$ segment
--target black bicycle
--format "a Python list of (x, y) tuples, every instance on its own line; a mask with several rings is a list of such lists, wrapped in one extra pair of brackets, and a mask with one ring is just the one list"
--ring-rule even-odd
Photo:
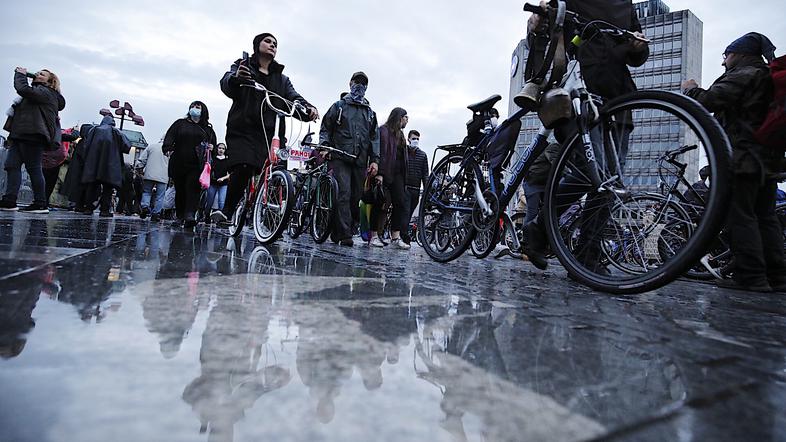
[[(446, 262), (456, 258), (465, 251), (478, 232), (498, 228), (499, 220), (524, 178), (524, 173), (545, 150), (553, 130), (559, 129), (561, 149), (552, 166), (540, 215), (551, 249), (570, 276), (593, 289), (620, 294), (640, 293), (661, 287), (682, 275), (700, 259), (720, 231), (728, 207), (730, 151), (728, 139), (717, 121), (695, 100), (673, 93), (658, 91), (639, 91), (605, 102), (587, 90), (578, 60), (567, 59), (562, 42), (578, 42), (602, 35), (617, 39), (641, 39), (632, 33), (603, 22), (585, 20), (566, 9), (564, 2), (554, 1), (547, 12), (534, 5), (526, 5), (524, 10), (546, 16), (551, 37), (541, 69), (533, 75), (523, 91), (532, 101), (493, 130), (490, 123), (490, 110), (501, 97), (497, 95), (469, 107), (475, 120), (482, 123), (482, 137), (443, 159), (434, 168), (422, 200), (419, 215), (420, 234), (426, 252), (437, 261)], [(698, 146), (690, 158), (683, 152), (686, 162), (696, 162), (703, 157), (709, 165), (712, 182), (704, 211), (682, 246), (664, 260), (625, 261), (627, 272), (610, 265), (609, 253), (624, 246), (627, 253), (646, 257), (655, 256), (647, 247), (655, 246), (661, 219), (669, 216), (668, 206), (653, 205), (647, 209), (654, 222), (641, 224), (643, 194), (649, 191), (642, 181), (650, 146), (671, 150), (686, 144), (685, 139)], [(537, 110), (542, 121), (548, 121), (517, 160), (505, 182), (497, 171), (507, 165), (491, 163), (488, 186), (484, 185), (480, 166), (486, 159), (509, 158), (521, 129), (521, 119), (531, 110)], [(578, 205), (580, 213), (578, 222), (570, 235), (562, 235), (560, 221), (566, 210)], [(566, 24), (571, 24), (577, 35), (566, 35)]]
[(289, 221), (288, 233), (293, 239), (299, 237), (304, 231), (309, 230), (314, 241), (319, 244), (325, 242), (329, 236), (334, 217), (336, 212), (338, 189), (338, 185), (335, 179), (329, 171), (327, 162), (318, 163), (322, 153), (348, 156), (353, 159), (354, 156), (328, 146), (311, 143), (304, 140), (300, 145), (317, 150), (321, 154), (306, 161), (306, 171), (296, 170), (291, 172), (294, 174), (294, 185), (295, 203)]

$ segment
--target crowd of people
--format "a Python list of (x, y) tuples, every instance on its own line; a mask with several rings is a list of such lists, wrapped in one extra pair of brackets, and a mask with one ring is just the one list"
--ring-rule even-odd
[[(276, 126), (277, 112), (262, 105), (263, 95), (241, 85), (254, 81), (285, 100), (302, 102), (306, 110), (294, 114), (301, 121), (317, 121), (320, 113), (295, 88), (277, 59), (278, 39), (265, 32), (253, 38), (252, 56), (235, 61), (220, 81), (220, 89), (233, 102), (227, 118), (226, 144), (218, 143), (205, 102), (192, 101), (185, 116), (172, 124), (160, 145), (146, 149), (133, 167), (140, 188), (139, 215), (159, 221), (170, 182), (174, 190), (177, 224), (193, 230), (201, 212), (209, 215), (209, 221), (225, 225), (237, 206), (250, 179), (263, 168), (277, 126), (281, 140), (285, 138), (285, 125)], [(777, 153), (766, 150), (752, 134), (762, 124), (774, 93), (767, 63), (773, 59), (775, 46), (762, 34), (750, 33), (731, 43), (724, 53), (725, 74), (706, 90), (693, 80), (683, 82), (683, 91), (716, 115), (729, 135), (734, 155), (734, 194), (728, 226), (736, 262), (734, 286), (760, 291), (786, 291), (786, 265), (782, 251), (783, 235), (774, 213), (776, 188), (775, 173), (780, 172)], [(337, 213), (330, 238), (340, 246), (353, 246), (360, 222), (359, 202), (369, 193), (381, 195), (385, 204), (375, 204), (371, 213), (369, 243), (374, 248), (388, 245), (382, 234), (389, 214), (390, 245), (403, 250), (411, 248), (407, 228), (429, 174), (427, 155), (418, 147), (420, 133), (414, 129), (404, 134), (410, 120), (406, 110), (396, 106), (381, 125), (366, 96), (370, 77), (360, 70), (349, 77), (349, 90), (333, 103), (322, 118), (319, 141), (347, 154), (326, 156), (331, 171), (338, 184)], [(15, 211), (22, 164), (30, 174), (35, 198), (33, 204), (20, 210), (36, 213), (47, 212), (47, 192), (41, 160), (52, 148), (62, 142), (57, 114), (65, 105), (57, 76), (47, 69), (37, 72), (30, 86), (25, 69), (17, 68), (14, 85), (22, 100), (14, 105), (15, 115), (8, 129), (11, 148), (6, 165), (8, 183), (0, 208)], [(567, 1), (567, 8), (590, 20), (602, 20), (633, 32), (639, 39), (619, 41), (597, 37), (579, 46), (575, 55), (582, 64), (582, 74), (590, 91), (609, 100), (637, 89), (628, 68), (643, 65), (650, 52), (630, 0)], [(77, 211), (92, 212), (98, 200), (101, 216), (108, 215), (112, 192), (135, 180), (123, 177), (123, 153), (128, 151), (129, 141), (115, 127), (111, 115), (99, 125), (81, 128), (64, 188)], [(545, 180), (559, 145), (554, 143), (546, 151), (529, 172), (523, 191), (527, 204), (525, 253), (534, 265), (545, 269), (548, 243), (538, 209), (542, 203)], [(527, 26), (530, 40), (548, 31), (540, 15), (533, 15)], [(208, 186), (201, 182), (206, 161), (213, 165)], [(199, 208), (200, 194), (207, 187), (206, 203)]]

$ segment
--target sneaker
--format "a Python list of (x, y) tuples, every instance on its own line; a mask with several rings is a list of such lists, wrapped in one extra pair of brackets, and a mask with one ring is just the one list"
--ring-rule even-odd
[(411, 246), (405, 242), (400, 238), (398, 239), (393, 239), (391, 243), (393, 247), (402, 250), (410, 250)]
[(351, 237), (346, 239), (340, 240), (339, 243), (341, 246), (352, 247), (354, 246), (354, 242)]
[(378, 238), (380, 237), (374, 237), (370, 242), (370, 246), (375, 247), (381, 248), (385, 247), (385, 244)]
[(501, 243), (496, 245), (494, 250), (493, 252), (495, 255), (495, 259), (499, 259), (506, 256), (510, 256), (511, 254), (509, 247)]
[(4, 200), (0, 200), (0, 210), (7, 211), (18, 211), (19, 209), (15, 202), (8, 201)]
[(151, 223), (156, 223), (160, 222), (160, 215), (156, 213), (153, 213), (150, 219)]
[(145, 219), (147, 218), (150, 212), (149, 208), (145, 207), (143, 207), (140, 212), (139, 215), (140, 218), (144, 220)]
[(34, 203), (30, 205), (19, 209), (20, 212), (39, 214), (48, 214), (50, 209), (45, 205)]
[(190, 220), (186, 220), (183, 225), (185, 230), (192, 231), (193, 231), (196, 225), (197, 225), (197, 221), (193, 219), (188, 219)]
[(104, 218), (111, 218), (115, 215), (110, 211), (100, 211), (99, 213), (99, 217)]
[(223, 212), (219, 210), (214, 210), (210, 215), (210, 220), (215, 223), (217, 224), (228, 221), (226, 216)]

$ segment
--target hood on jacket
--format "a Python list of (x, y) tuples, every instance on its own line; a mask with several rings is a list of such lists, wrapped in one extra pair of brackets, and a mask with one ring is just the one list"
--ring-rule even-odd
[(103, 121), (99, 124), (102, 125), (106, 125), (115, 126), (115, 122), (113, 117), (109, 115), (107, 115), (101, 120)]
[(66, 103), (65, 98), (59, 92), (52, 90), (57, 94), (58, 106), (58, 111), (62, 111), (65, 107)]

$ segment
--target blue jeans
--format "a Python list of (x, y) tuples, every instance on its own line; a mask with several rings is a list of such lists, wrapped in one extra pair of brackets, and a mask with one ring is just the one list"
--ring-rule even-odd
[(3, 200), (15, 203), (20, 189), (22, 176), (20, 168), (24, 165), (30, 178), (34, 197), (34, 204), (48, 206), (46, 194), (45, 180), (42, 169), (42, 162), (43, 146), (37, 143), (20, 140), (14, 140), (13, 145), (8, 152), (5, 163), (5, 167), (7, 174), (7, 178), (6, 191)]
[(156, 196), (152, 210), (152, 214), (159, 214), (163, 208), (164, 197), (166, 192), (167, 184), (144, 179), (143, 186), (143, 192), (140, 205), (143, 209), (150, 209), (150, 203), (153, 190), (155, 187)]
[(206, 205), (205, 208), (208, 212), (212, 210), (214, 203), (215, 199), (218, 198), (217, 206), (217, 210), (222, 210), (225, 204), (228, 185), (223, 185), (219, 186), (211, 185), (208, 189), (205, 202)]
[(545, 185), (540, 186), (538, 185), (531, 185), (525, 182), (524, 185), (524, 189), (527, 207), (526, 208), (526, 213), (524, 223), (526, 224), (534, 220), (538, 215), (545, 191)]

